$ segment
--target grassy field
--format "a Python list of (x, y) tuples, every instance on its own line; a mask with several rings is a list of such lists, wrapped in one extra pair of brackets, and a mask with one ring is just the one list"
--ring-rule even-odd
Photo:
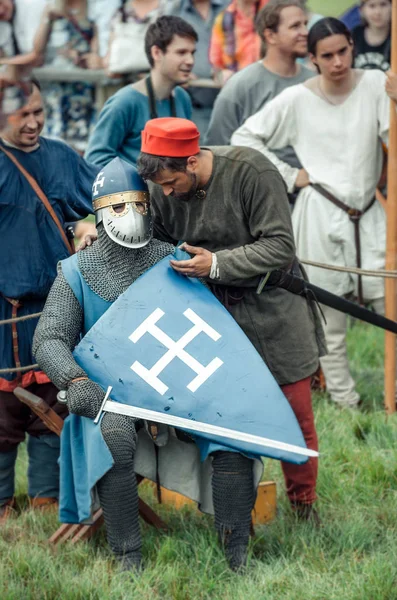
[[(102, 531), (92, 541), (73, 547), (66, 545), (54, 550), (45, 541), (57, 526), (56, 516), (44, 516), (27, 510), (0, 532), (0, 600), (207, 600), (397, 600), (397, 421), (395, 417), (387, 419), (382, 409), (383, 353), (383, 335), (370, 327), (355, 324), (349, 331), (349, 351), (363, 401), (363, 408), (359, 411), (340, 410), (329, 403), (325, 395), (318, 394), (314, 400), (321, 455), (318, 489), (319, 497), (318, 505), (324, 526), (319, 530), (296, 522), (287, 504), (278, 462), (266, 461), (265, 479), (276, 479), (278, 487), (278, 516), (272, 524), (258, 528), (250, 549), (249, 566), (245, 575), (230, 573), (218, 546), (210, 518), (201, 516), (189, 509), (181, 511), (162, 507), (158, 510), (172, 529), (169, 534), (160, 534), (143, 524), (145, 570), (139, 578), (131, 578), (118, 572), (111, 559)], [(18, 502), (23, 506), (26, 501), (26, 454), (22, 448), (18, 466)]]
[(346, 10), (355, 4), (359, 4), (353, 0), (309, 0), (308, 5), (312, 11), (321, 14), (325, 16), (333, 16), (338, 17)]

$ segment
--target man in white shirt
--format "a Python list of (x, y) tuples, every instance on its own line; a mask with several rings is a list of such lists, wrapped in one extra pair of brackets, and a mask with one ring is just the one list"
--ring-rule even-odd
[[(292, 216), (298, 258), (308, 260), (346, 267), (360, 266), (365, 269), (379, 269), (385, 266), (386, 221), (383, 208), (374, 198), (382, 167), (382, 141), (387, 142), (389, 126), (390, 103), (385, 90), (386, 76), (381, 72), (352, 69), (354, 47), (350, 32), (342, 22), (332, 18), (325, 18), (316, 23), (309, 34), (309, 53), (319, 75), (282, 93), (249, 119), (233, 135), (232, 144), (249, 146), (263, 152), (279, 169), (290, 192), (297, 188), (301, 190), (298, 196)], [(346, 348), (347, 315), (323, 306), (326, 322), (324, 327), (329, 354), (321, 359), (321, 364), (332, 400), (341, 406), (354, 407), (358, 405), (360, 398), (349, 370)], [(384, 313), (384, 284), (381, 278), (359, 278), (354, 275), (308, 266), (309, 279), (315, 284), (341, 296), (354, 295), (362, 302), (371, 304), (377, 313)], [(272, 150), (289, 144), (293, 147), (304, 168), (299, 170), (276, 157)]]
[(12, 0), (0, 0), (0, 58), (14, 55), (15, 51), (12, 30), (11, 22), (14, 11), (14, 5)]

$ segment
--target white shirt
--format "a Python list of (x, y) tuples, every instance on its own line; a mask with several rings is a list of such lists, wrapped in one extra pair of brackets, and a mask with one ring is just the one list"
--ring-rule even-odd
[(0, 22), (0, 51), (2, 55), (6, 57), (13, 56), (15, 53), (14, 45), (12, 37), (12, 28), (10, 23), (6, 22)]
[(106, 56), (108, 49), (108, 45), (111, 26), (111, 22), (117, 10), (121, 5), (121, 0), (88, 0), (88, 18), (95, 23), (97, 28), (99, 48), (99, 55), (102, 57)]
[(20, 53), (24, 54), (32, 51), (34, 38), (40, 23), (43, 11), (47, 3), (49, 3), (48, 0), (15, 0), (14, 32)]
[[(332, 105), (302, 84), (287, 89), (244, 123), (232, 136), (232, 144), (249, 146), (263, 152), (279, 169), (289, 190), (293, 190), (298, 171), (278, 159), (270, 150), (289, 145), (293, 147), (301, 163), (308, 173), (311, 182), (320, 184), (335, 196), (349, 206), (362, 210), (367, 206), (373, 197), (381, 173), (382, 159), (381, 140), (387, 141), (389, 126), (390, 101), (385, 91), (385, 75), (380, 71), (365, 71), (356, 87), (341, 105)], [(298, 258), (342, 266), (356, 266), (356, 254), (353, 225), (346, 213), (308, 186), (299, 193), (292, 216), (297, 248)], [(383, 207), (377, 202), (360, 220), (362, 268), (373, 269), (384, 268), (385, 260), (386, 224)], [(307, 272), (312, 282), (340, 296), (357, 289), (357, 278), (347, 274), (310, 267)], [(371, 299), (384, 296), (384, 284), (382, 278), (364, 278), (364, 298)]]

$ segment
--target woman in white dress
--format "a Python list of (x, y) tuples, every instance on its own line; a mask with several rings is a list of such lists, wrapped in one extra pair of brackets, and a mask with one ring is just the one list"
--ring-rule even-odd
[[(333, 18), (325, 18), (316, 23), (309, 33), (308, 41), (310, 57), (320, 75), (305, 82), (287, 89), (244, 123), (233, 135), (232, 144), (249, 146), (262, 152), (279, 168), (290, 192), (301, 188), (292, 215), (298, 258), (342, 266), (361, 266), (365, 269), (376, 269), (385, 267), (386, 222), (383, 208), (374, 198), (382, 167), (382, 140), (387, 143), (389, 124), (390, 101), (385, 90), (386, 77), (380, 70), (365, 71), (352, 68), (354, 51), (350, 33), (343, 23)], [(329, 354), (321, 360), (328, 390), (333, 401), (343, 406), (355, 407), (360, 401), (349, 369), (346, 350), (346, 315), (323, 306), (326, 319), (325, 331)], [(341, 296), (353, 295), (379, 312), (384, 312), (384, 284), (381, 278), (360, 278), (344, 273), (308, 267), (311, 282)], [(298, 170), (280, 161), (270, 150), (292, 145), (304, 169)], [(359, 244), (356, 243), (355, 226), (346, 208), (350, 208), (363, 213), (359, 221)], [(345, 210), (325, 196), (322, 192), (335, 198), (345, 205)]]

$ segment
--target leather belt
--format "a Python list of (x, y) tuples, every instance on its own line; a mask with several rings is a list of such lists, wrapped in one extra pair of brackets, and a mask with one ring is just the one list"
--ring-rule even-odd
[[(357, 268), (361, 268), (362, 264), (361, 259), (360, 221), (361, 217), (372, 207), (376, 200), (375, 195), (367, 206), (362, 210), (356, 209), (349, 206), (334, 196), (326, 190), (319, 184), (310, 184), (317, 192), (348, 214), (350, 220), (353, 224), (354, 228), (354, 233), (356, 253), (356, 264)], [(362, 279), (361, 275), (358, 275), (358, 300), (360, 304), (364, 304), (364, 300), (362, 283)]]

